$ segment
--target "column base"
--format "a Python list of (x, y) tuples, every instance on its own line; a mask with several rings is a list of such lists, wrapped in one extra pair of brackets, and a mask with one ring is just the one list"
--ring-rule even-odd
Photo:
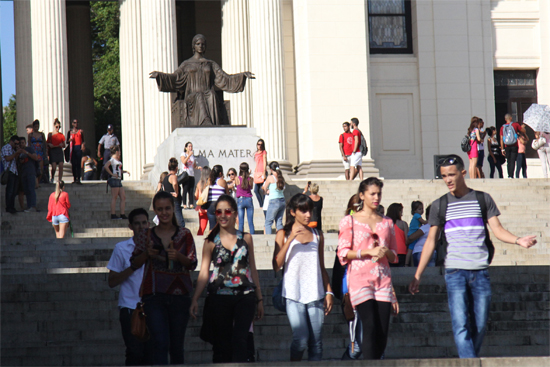
[[(300, 163), (298, 166), (297, 171), (293, 178), (296, 179), (322, 178), (331, 179), (345, 179), (344, 167), (341, 160), (313, 160)], [(362, 166), (364, 177), (379, 177), (379, 170), (375, 165), (374, 160), (369, 158), (364, 158)]]

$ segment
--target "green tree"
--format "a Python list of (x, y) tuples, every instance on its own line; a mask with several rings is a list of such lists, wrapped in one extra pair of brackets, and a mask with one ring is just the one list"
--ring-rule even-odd
[(92, 61), (94, 85), (94, 111), (95, 127), (96, 131), (102, 133), (105, 131), (108, 124), (114, 125), (117, 136), (121, 137), (120, 80), (119, 45), (119, 6), (118, 2), (108, 1), (91, 1), (92, 53)]
[(12, 94), (9, 100), (8, 105), (3, 107), (3, 114), (4, 118), (3, 129), (4, 141), (2, 142), (2, 146), (8, 143), (11, 136), (16, 135), (17, 133), (16, 108), (16, 96)]

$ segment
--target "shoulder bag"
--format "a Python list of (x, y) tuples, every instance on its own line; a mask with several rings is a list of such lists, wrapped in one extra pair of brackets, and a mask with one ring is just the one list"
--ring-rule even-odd
[(139, 341), (144, 342), (149, 340), (150, 336), (146, 323), (146, 315), (144, 311), (142, 302), (138, 302), (135, 309), (132, 314), (131, 319), (131, 332)]
[(201, 194), (199, 198), (196, 203), (196, 205), (201, 206), (205, 205), (208, 201), (209, 189), (210, 188), (207, 184), (201, 193)]

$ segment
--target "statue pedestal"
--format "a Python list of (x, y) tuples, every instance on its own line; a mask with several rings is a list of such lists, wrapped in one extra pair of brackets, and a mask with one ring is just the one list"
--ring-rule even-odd
[[(211, 167), (217, 164), (222, 165), (226, 176), (229, 168), (233, 168), (239, 171), (239, 165), (243, 162), (247, 162), (252, 172), (255, 168), (254, 155), (256, 151), (256, 144), (259, 138), (255, 128), (228, 126), (217, 126), (215, 127), (188, 127), (175, 129), (165, 141), (158, 147), (154, 162), (154, 166), (149, 173), (148, 178), (152, 185), (156, 188), (161, 173), (168, 170), (168, 162), (171, 157), (175, 157), (182, 167), (180, 156), (184, 150), (185, 144), (189, 142), (193, 143), (195, 157), (198, 166), (207, 166)], [(201, 171), (195, 170), (195, 181), (200, 181)]]

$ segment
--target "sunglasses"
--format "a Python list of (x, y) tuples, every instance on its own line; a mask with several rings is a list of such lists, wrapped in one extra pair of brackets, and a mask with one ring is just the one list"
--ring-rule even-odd
[(377, 243), (378, 245), (379, 239), (379, 238), (378, 234), (374, 233), (371, 236), (373, 239), (376, 245)]
[(231, 176), (235, 176), (235, 173), (230, 173), (227, 175)]
[(225, 214), (225, 216), (229, 216), (233, 214), (235, 212), (231, 209), (223, 209), (225, 210), (220, 209), (216, 209), (215, 211), (215, 215), (219, 217), (220, 216), (223, 214)]
[(456, 157), (447, 157), (438, 160), (438, 164), (441, 166), (448, 166), (457, 164), (458, 160)]

